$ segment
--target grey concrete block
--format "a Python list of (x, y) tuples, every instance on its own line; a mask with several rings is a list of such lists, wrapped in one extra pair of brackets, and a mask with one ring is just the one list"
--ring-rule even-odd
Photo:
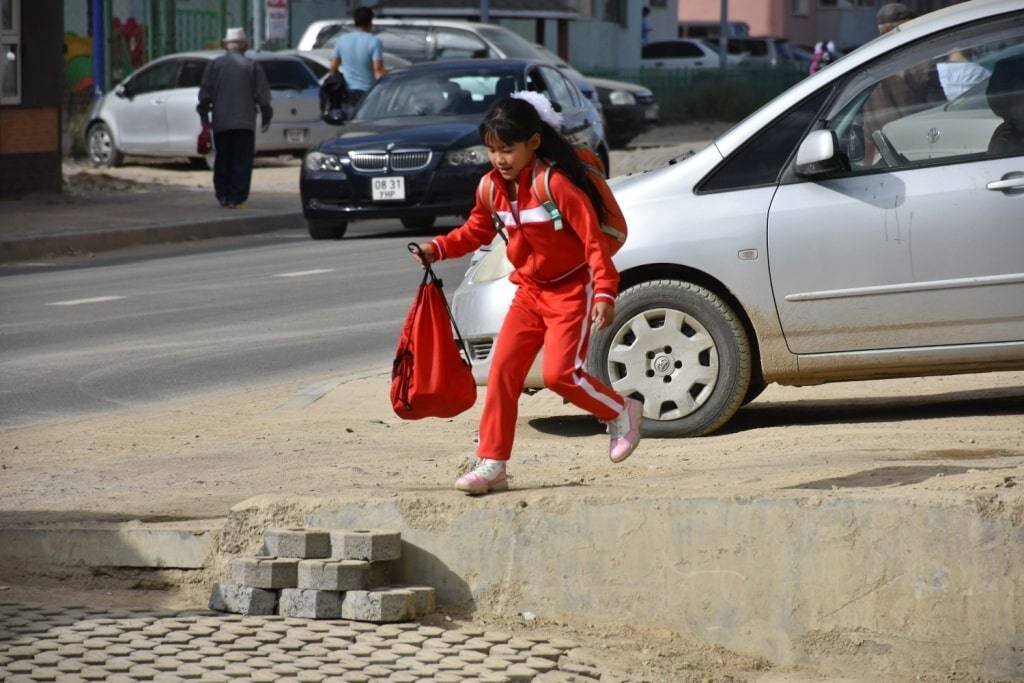
[(326, 558), (331, 555), (331, 535), (326, 531), (313, 529), (292, 528), (288, 529), (268, 529), (264, 535), (264, 551), (267, 555), (271, 555), (281, 558), (292, 558), (307, 559)]
[(345, 593), (341, 608), (341, 618), (357, 621), (365, 621), (377, 623), (404, 621), (415, 618), (414, 596), (412, 592), (400, 589), (390, 589), (386, 590), (362, 591), (350, 591)]
[(394, 569), (396, 562), (391, 561), (385, 562), (370, 562), (367, 570), (365, 587), (370, 588), (388, 586), (393, 583), (395, 573)]
[(281, 590), (279, 604), (279, 612), (281, 616), (289, 617), (315, 619), (337, 619), (341, 617), (341, 593), (334, 591), (291, 589)]
[(298, 565), (298, 578), (297, 587), (301, 589), (337, 591), (359, 590), (367, 587), (366, 579), (370, 563), (364, 561), (348, 560), (324, 560), (314, 559), (300, 561)]
[(377, 529), (358, 529), (354, 530), (330, 530), (331, 557), (336, 559), (365, 560), (373, 562), (391, 561), (399, 559), (401, 555), (401, 540), (400, 533)]
[(276, 592), (241, 585), (229, 582), (221, 582), (213, 585), (209, 602), (209, 608), (217, 611), (251, 615), (272, 615), (276, 613), (277, 603), (277, 596)]
[(390, 590), (402, 590), (412, 593), (413, 599), (414, 618), (419, 618), (431, 613), (436, 610), (436, 593), (434, 587), (397, 584), (386, 586)]
[(253, 558), (236, 558), (231, 560), (231, 569), (232, 577), (235, 583), (251, 587), (267, 589), (294, 588), (297, 584), (298, 559), (255, 557)]

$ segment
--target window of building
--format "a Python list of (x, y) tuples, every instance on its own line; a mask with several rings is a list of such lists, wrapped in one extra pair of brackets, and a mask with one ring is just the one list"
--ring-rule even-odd
[(809, 8), (810, 0), (792, 0), (792, 16), (805, 17), (809, 15)]
[(18, 104), (21, 100), (21, 43), (20, 0), (0, 0), (0, 104)]
[(624, 27), (628, 26), (628, 12), (629, 4), (627, 0), (606, 0), (604, 17), (605, 21), (617, 23)]

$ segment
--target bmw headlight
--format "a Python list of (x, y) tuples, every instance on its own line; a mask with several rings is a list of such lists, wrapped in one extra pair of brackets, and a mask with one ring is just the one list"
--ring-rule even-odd
[(482, 259), (471, 276), (471, 282), (477, 284), (500, 279), (513, 271), (513, 267), (506, 257), (506, 245), (501, 240), (496, 240), (490, 252)]
[(633, 94), (627, 91), (619, 90), (610, 92), (609, 99), (611, 104), (620, 106), (627, 105), (633, 105), (636, 103), (636, 99)]
[(339, 172), (343, 171), (340, 157), (332, 154), (328, 154), (316, 151), (309, 152), (305, 159), (304, 164), (307, 170), (312, 171), (324, 171)]
[(444, 157), (445, 163), (456, 166), (469, 165), (480, 165), (489, 163), (488, 151), (486, 146), (480, 145), (454, 150), (447, 152)]

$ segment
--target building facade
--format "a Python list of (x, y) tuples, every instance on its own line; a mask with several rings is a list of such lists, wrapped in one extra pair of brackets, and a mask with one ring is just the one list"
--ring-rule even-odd
[(37, 191), (60, 192), (62, 183), (61, 169), (62, 39), (63, 14), (60, 3), (16, 0), (0, 0), (0, 130), (0, 197), (9, 198)]

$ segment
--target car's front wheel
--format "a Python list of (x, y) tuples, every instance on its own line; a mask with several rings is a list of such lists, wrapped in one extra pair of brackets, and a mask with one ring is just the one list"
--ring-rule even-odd
[(401, 218), (401, 223), (406, 229), (413, 230), (427, 230), (433, 227), (436, 220), (436, 216), (412, 216), (412, 217)]
[(348, 225), (347, 221), (317, 219), (307, 219), (307, 225), (309, 234), (312, 238), (317, 240), (334, 239), (341, 239), (347, 230)]
[(124, 155), (117, 149), (112, 132), (106, 124), (101, 122), (93, 125), (89, 130), (87, 137), (87, 145), (90, 162), (96, 167), (115, 167), (121, 165)]
[(710, 433), (724, 425), (742, 405), (751, 380), (752, 364), (750, 344), (743, 325), (736, 313), (717, 295), (705, 288), (686, 281), (658, 280), (638, 284), (622, 292), (617, 299), (613, 324), (594, 336), (587, 363), (595, 374), (621, 394), (641, 400), (644, 405), (643, 433), (652, 436), (697, 436)]

